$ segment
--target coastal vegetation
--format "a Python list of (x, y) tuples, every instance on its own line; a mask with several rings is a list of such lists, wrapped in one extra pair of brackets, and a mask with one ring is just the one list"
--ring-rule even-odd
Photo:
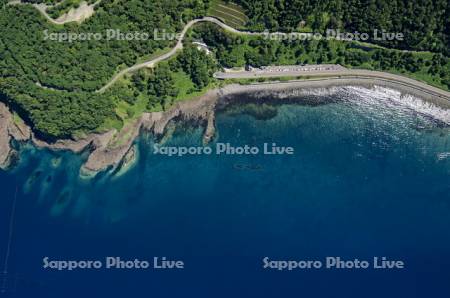
[[(181, 19), (189, 20), (206, 14), (206, 4), (201, 1), (187, 1), (183, 0), (165, 1), (140, 0), (122, 1), (104, 0), (97, 6), (95, 17), (80, 25), (72, 24), (57, 26), (51, 24), (35, 9), (29, 6), (5, 6), (0, 12), (0, 96), (42, 137), (47, 139), (66, 138), (83, 131), (92, 131), (117, 118), (114, 111), (121, 100), (132, 101), (136, 93), (132, 84), (121, 84), (112, 91), (101, 94), (94, 92), (102, 86), (119, 70), (135, 64), (139, 58), (174, 46), (175, 40), (155, 41), (152, 37), (155, 28), (169, 32), (180, 32), (183, 26)], [(148, 32), (151, 36), (145, 40), (98, 40), (94, 39), (63, 42), (45, 39), (45, 33), (83, 33), (87, 32), (105, 34), (106, 30), (111, 28), (125, 32)]]
[(44, 4), (48, 6), (48, 8), (47, 12), (51, 17), (56, 18), (57, 18), (63, 14), (68, 12), (71, 9), (75, 9), (79, 7), (82, 2), (86, 2), (88, 4), (93, 4), (99, 0), (23, 0), (21, 1), (25, 3), (40, 4)]
[[(446, 0), (426, 0), (414, 1), (392, 0), (266, 0), (235, 0), (236, 3), (244, 7), (246, 13), (250, 18), (248, 28), (260, 31), (267, 29), (271, 31), (282, 31), (289, 32), (301, 30), (324, 33), (326, 29), (340, 29), (344, 32), (353, 32), (368, 33), (370, 37), (370, 42), (391, 48), (438, 52), (448, 55), (450, 54), (450, 29), (449, 25), (450, 11), (450, 2)], [(404, 34), (404, 40), (375, 40), (372, 33), (375, 29)]]
[(88, 4), (93, 4), (97, 1), (95, 0), (64, 0), (57, 3), (59, 4), (49, 8), (47, 12), (53, 18), (57, 18), (65, 13), (69, 12), (71, 9), (75, 9), (79, 7), (82, 2), (86, 2)]
[[(158, 40), (153, 39), (154, 30), (173, 34), (181, 31), (188, 21), (210, 14), (222, 19), (231, 26), (257, 30), (319, 30), (333, 24), (333, 16), (337, 21), (338, 28), (363, 28), (369, 21), (361, 20), (357, 23), (348, 24), (342, 21), (343, 16), (349, 15), (347, 4), (340, 3), (339, 10), (324, 16), (327, 21), (316, 22), (317, 7), (330, 7), (320, 1), (313, 5), (306, 1), (259, 1), (238, 1), (234, 2), (213, 0), (132, 0), (126, 1), (102, 0), (96, 7), (95, 15), (81, 24), (71, 23), (60, 26), (51, 24), (35, 9), (29, 5), (3, 6), (8, 1), (0, 0), (0, 100), (7, 103), (41, 138), (48, 140), (72, 137), (86, 132), (107, 130), (113, 127), (119, 129), (146, 111), (160, 111), (169, 108), (174, 102), (198, 95), (219, 84), (212, 76), (214, 72), (222, 68), (274, 65), (335, 63), (349, 67), (387, 71), (407, 75), (444, 89), (450, 89), (450, 62), (443, 48), (448, 50), (448, 32), (441, 30), (443, 18), (442, 12), (427, 15), (434, 19), (435, 25), (417, 34), (401, 20), (395, 20), (400, 29), (409, 28), (416, 39), (408, 40), (401, 44), (377, 45), (335, 40), (273, 40), (260, 36), (248, 36), (229, 33), (212, 24), (197, 25), (188, 35), (184, 43), (184, 49), (168, 60), (159, 63), (153, 68), (144, 68), (121, 78), (104, 92), (96, 92), (102, 87), (118, 72), (151, 57), (159, 56), (175, 46), (175, 37)], [(105, 40), (105, 33), (111, 29), (120, 32), (147, 32), (150, 38), (130, 40), (117, 38)], [(48, 35), (81, 34), (98, 33), (103, 37), (71, 41), (49, 40)], [(60, 12), (77, 5), (78, 1), (51, 1), (27, 0), (31, 3), (61, 4), (54, 7), (65, 7)], [(288, 8), (296, 4), (298, 15), (289, 15)], [(197, 40), (207, 44), (208, 50), (192, 43)], [(286, 5), (277, 14), (276, 10), (281, 2)], [(429, 50), (425, 52), (405, 51), (400, 49)], [(417, 7), (428, 7), (427, 2)], [(263, 10), (267, 10), (267, 16), (262, 15)], [(386, 18), (395, 16), (382, 14)]]
[(235, 28), (243, 28), (248, 23), (249, 19), (245, 13), (242, 7), (233, 3), (229, 2), (225, 2), (220, 0), (212, 0), (209, 5), (208, 14), (221, 20), (226, 24)]
[(450, 90), (450, 59), (440, 53), (404, 51), (363, 44), (356, 42), (342, 41), (330, 39), (312, 40), (274, 40), (268, 39), (263, 36), (246, 36), (229, 33), (222, 30), (214, 24), (202, 24), (197, 27), (193, 35), (194, 39), (201, 39), (211, 46), (220, 65), (227, 68), (242, 67), (249, 65), (256, 67), (269, 65), (318, 64), (330, 63), (343, 65), (347, 67), (386, 71), (405, 75), (425, 81), (430, 84), (445, 89)]

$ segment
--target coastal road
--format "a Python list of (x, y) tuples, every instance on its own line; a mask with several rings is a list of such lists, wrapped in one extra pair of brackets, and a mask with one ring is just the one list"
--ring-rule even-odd
[[(235, 34), (252, 35), (261, 35), (266, 34), (261, 32), (239, 31), (232, 27), (227, 25), (215, 18), (211, 17), (202, 17), (204, 18), (192, 20), (185, 25), (175, 46), (170, 51), (150, 60), (137, 64), (122, 70), (114, 75), (104, 86), (94, 92), (101, 93), (111, 87), (115, 82), (126, 74), (131, 73), (143, 68), (153, 67), (160, 62), (168, 59), (176, 54), (180, 50), (183, 48), (183, 41), (188, 30), (198, 23), (203, 22), (210, 22), (215, 24), (227, 31)], [(72, 20), (59, 21), (52, 18), (46, 12), (48, 6), (44, 4), (31, 4), (36, 9), (51, 23), (57, 25), (62, 25)], [(7, 3), (7, 5), (25, 5), (30, 3), (24, 3), (19, 0), (15, 0)], [(97, 1), (92, 7), (96, 6), (101, 1)]]
[(205, 18), (197, 19), (193, 20), (187, 23), (179, 36), (179, 38), (174, 48), (173, 48), (168, 52), (151, 60), (140, 63), (125, 69), (114, 75), (112, 79), (104, 86), (95, 92), (102, 93), (110, 87), (119, 79), (123, 76), (128, 73), (134, 72), (138, 70), (143, 68), (154, 67), (158, 63), (162, 61), (166, 60), (175, 55), (178, 51), (183, 49), (183, 41), (189, 29), (193, 27), (196, 24), (202, 22), (210, 22), (215, 24), (219, 26), (225, 30), (235, 34), (254, 35), (262, 35), (263, 33), (252, 32), (242, 31), (237, 30), (232, 27), (225, 24), (217, 19), (210, 17), (203, 17)]
[[(268, 67), (269, 71), (263, 72), (232, 72), (216, 73), (214, 76), (219, 79), (236, 78), (264, 78), (273, 77), (296, 76), (306, 75), (311, 76), (335, 76), (372, 77), (404, 83), (417, 89), (425, 90), (427, 93), (450, 100), (450, 93), (440, 89), (412, 79), (398, 75), (376, 71), (347, 69), (339, 65), (308, 65), (302, 67), (308, 71), (297, 69), (286, 71), (284, 69), (291, 66)], [(193, 20), (186, 24), (180, 35), (176, 45), (168, 52), (158, 57), (148, 61), (134, 65), (119, 72), (103, 87), (96, 91), (99, 93), (103, 92), (113, 85), (116, 81), (126, 74), (148, 67), (154, 67), (156, 64), (173, 56), (183, 48), (183, 41), (188, 30), (196, 24), (202, 22), (210, 22), (215, 24), (227, 31), (236, 34), (244, 35), (263, 36), (268, 33), (262, 32), (241, 31), (229, 26), (217, 19), (212, 17), (206, 17)], [(280, 69), (277, 71), (270, 71), (274, 69)]]
[(403, 76), (384, 72), (358, 69), (348, 69), (338, 65), (308, 65), (306, 66), (274, 66), (256, 70), (248, 71), (241, 71), (219, 72), (215, 73), (213, 77), (220, 79), (247, 79), (268, 78), (291, 77), (338, 77), (358, 79), (359, 78), (364, 79), (373, 78), (391, 81), (402, 84), (407, 87), (412, 88), (443, 99), (450, 100), (450, 92), (438, 88), (416, 80)]
[(260, 69), (255, 68), (255, 69), (249, 71), (239, 70), (228, 70), (224, 72), (217, 72), (214, 74), (214, 78), (221, 79), (240, 79), (263, 78), (290, 77), (304, 76), (315, 75), (315, 76), (322, 75), (331, 75), (335, 74), (338, 75), (347, 69), (341, 65), (331, 64), (318, 64), (314, 65), (301, 65), (270, 66), (264, 67)]
[[(219, 79), (244, 78), (262, 78), (292, 76), (337, 76), (370, 77), (378, 78), (398, 82), (412, 86), (416, 89), (420, 89), (437, 96), (450, 100), (450, 92), (446, 91), (407, 77), (384, 72), (356, 69), (346, 69), (339, 65), (326, 65), (332, 67), (328, 69), (321, 68), (316, 65), (316, 69), (306, 71), (304, 70), (283, 70), (287, 66), (271, 67), (269, 71), (255, 72), (249, 71), (216, 73), (215, 77)], [(232, 33), (242, 35), (265, 36), (268, 32), (261, 32), (241, 31), (229, 26), (217, 19), (212, 17), (202, 17), (204, 18), (192, 20), (186, 24), (182, 31), (176, 44), (170, 51), (150, 60), (137, 64), (122, 70), (114, 75), (106, 84), (94, 92), (101, 93), (111, 87), (115, 82), (126, 74), (131, 73), (143, 68), (153, 67), (160, 62), (166, 60), (175, 55), (178, 51), (183, 49), (183, 41), (189, 29), (198, 23), (203, 22), (208, 22), (213, 23), (225, 30)], [(59, 24), (47, 14), (43, 6), (32, 5), (37, 9), (50, 21), (55, 24)], [(22, 4), (19, 0), (8, 2), (9, 5)], [(285, 33), (275, 32), (273, 34), (283, 34)], [(278, 71), (273, 71), (274, 68), (278, 68)], [(94, 5), (96, 5), (101, 1), (97, 1)]]

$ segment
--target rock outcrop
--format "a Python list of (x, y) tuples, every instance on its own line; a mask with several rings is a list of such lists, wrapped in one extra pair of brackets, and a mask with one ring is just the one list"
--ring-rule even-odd
[(4, 169), (8, 167), (12, 149), (10, 145), (11, 138), (8, 132), (8, 127), (10, 120), (11, 115), (7, 109), (4, 105), (0, 103), (0, 168)]
[[(203, 140), (205, 145), (215, 137), (215, 116), (217, 110), (221, 110), (236, 99), (236, 94), (242, 94), (241, 101), (251, 101), (250, 93), (261, 99), (267, 98), (266, 94), (277, 92), (276, 100), (285, 100), (291, 98), (299, 98), (315, 89), (316, 94), (319, 87), (323, 88), (324, 82), (309, 82), (301, 81), (285, 83), (270, 83), (254, 85), (230, 85), (220, 89), (212, 90), (194, 100), (184, 101), (179, 102), (169, 110), (163, 112), (145, 113), (127, 125), (119, 131), (111, 130), (104, 133), (91, 134), (79, 139), (67, 140), (60, 140), (54, 143), (47, 143), (36, 138), (25, 124), (11, 113), (5, 105), (0, 102), (0, 168), (8, 167), (15, 152), (11, 145), (12, 139), (23, 141), (31, 140), (37, 147), (48, 148), (54, 150), (69, 150), (76, 153), (86, 150), (90, 151), (88, 158), (80, 171), (81, 175), (85, 177), (92, 177), (99, 172), (110, 168), (114, 169), (121, 164), (125, 156), (129, 165), (136, 156), (136, 151), (132, 149), (134, 141), (141, 131), (147, 131), (157, 136), (161, 136), (165, 133), (169, 123), (174, 120), (181, 121), (188, 121), (203, 125), (205, 129)], [(325, 87), (331, 88), (335, 85), (357, 85), (358, 81), (341, 81), (335, 82), (327, 82)], [(442, 103), (442, 107), (448, 109), (449, 102)]]
[(214, 131), (214, 110), (218, 96), (217, 91), (211, 91), (196, 100), (192, 100), (178, 103), (172, 108), (166, 112), (145, 113), (140, 117), (131, 123), (127, 125), (119, 132), (114, 131), (107, 134), (102, 138), (100, 142), (94, 142), (91, 144), (93, 149), (88, 159), (81, 169), (82, 176), (91, 176), (110, 167), (114, 168), (118, 166), (126, 155), (130, 152), (134, 141), (142, 130), (150, 132), (157, 136), (163, 135), (167, 126), (170, 121), (174, 120), (193, 121), (201, 123), (208, 123), (205, 135), (205, 139), (209, 140), (213, 137)]
[(18, 141), (24, 141), (30, 139), (31, 131), (28, 126), (19, 119), (14, 117), (14, 116), (4, 104), (0, 102), (0, 168), (5, 169), (10, 166), (12, 156), (15, 154), (15, 149), (12, 147), (11, 142), (14, 139)]

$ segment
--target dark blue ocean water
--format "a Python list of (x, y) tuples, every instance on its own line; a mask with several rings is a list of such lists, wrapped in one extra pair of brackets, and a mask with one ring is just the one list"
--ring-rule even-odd
[[(29, 145), (22, 145), (20, 164), (9, 172), (0, 172), (0, 256), (3, 263), (7, 242), (8, 226), (15, 188), (18, 193), (7, 282), (8, 297), (317, 297), (450, 297), (450, 156), (450, 136), (448, 127), (430, 117), (383, 97), (361, 97), (348, 90), (329, 96), (333, 103), (315, 105), (295, 104), (278, 106), (272, 119), (256, 119), (249, 108), (237, 107), (219, 114), (217, 120), (218, 136), (215, 142), (228, 142), (236, 146), (250, 145), (261, 147), (264, 142), (294, 147), (295, 155), (270, 156), (203, 155), (172, 157), (153, 154), (153, 137), (145, 135), (138, 140), (139, 160), (133, 168), (121, 176), (105, 172), (90, 180), (79, 179), (79, 168), (86, 156), (36, 149)], [(157, 256), (185, 262), (185, 270), (88, 270), (62, 271), (43, 269), (43, 257), (55, 260), (103, 260), (108, 256), (118, 256), (125, 260), (151, 260)], [(371, 261), (375, 257), (403, 260), (406, 268), (393, 270), (311, 269), (284, 271), (263, 268), (263, 257), (275, 260), (323, 260), (330, 256)], [(164, 146), (197, 146), (202, 144), (202, 129), (184, 125), (177, 128)]]

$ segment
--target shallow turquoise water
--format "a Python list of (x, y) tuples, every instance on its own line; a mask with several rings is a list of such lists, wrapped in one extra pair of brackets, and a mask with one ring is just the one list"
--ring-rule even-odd
[[(450, 158), (445, 153), (450, 152), (449, 127), (422, 111), (418, 114), (411, 107), (389, 99), (389, 94), (361, 95), (361, 91), (345, 88), (329, 96), (330, 103), (317, 105), (295, 104), (278, 106), (275, 117), (263, 121), (252, 117), (249, 109), (237, 108), (220, 113), (217, 118), (218, 136), (215, 142), (228, 142), (237, 146), (248, 145), (261, 147), (264, 142), (294, 147), (295, 155), (273, 156), (203, 155), (172, 157), (153, 154), (154, 139), (146, 134), (138, 140), (139, 161), (131, 170), (118, 178), (114, 171), (101, 173), (91, 181), (79, 179), (79, 168), (86, 156), (60, 152), (56, 153), (23, 146), (19, 165), (10, 172), (0, 172), (0, 184), (2, 188), (0, 252), (4, 255), (10, 209), (16, 185), (19, 190), (8, 285), (12, 297), (93, 297), (97, 294), (107, 297), (141, 297), (143, 293), (156, 297), (282, 297), (301, 293), (309, 297), (441, 297), (450, 294)], [(60, 272), (42, 269), (42, 259), (47, 256), (56, 259), (102, 259), (107, 256), (147, 259), (160, 256), (184, 260), (187, 268), (179, 271), (101, 270)], [(272, 259), (319, 260), (329, 256), (366, 259), (381, 255), (406, 262), (405, 270), (302, 270), (287, 272), (263, 269), (262, 259), (267, 256)], [(200, 146), (202, 139), (202, 128), (180, 125), (165, 146)], [(52, 165), (56, 157), (61, 159), (60, 165)]]

